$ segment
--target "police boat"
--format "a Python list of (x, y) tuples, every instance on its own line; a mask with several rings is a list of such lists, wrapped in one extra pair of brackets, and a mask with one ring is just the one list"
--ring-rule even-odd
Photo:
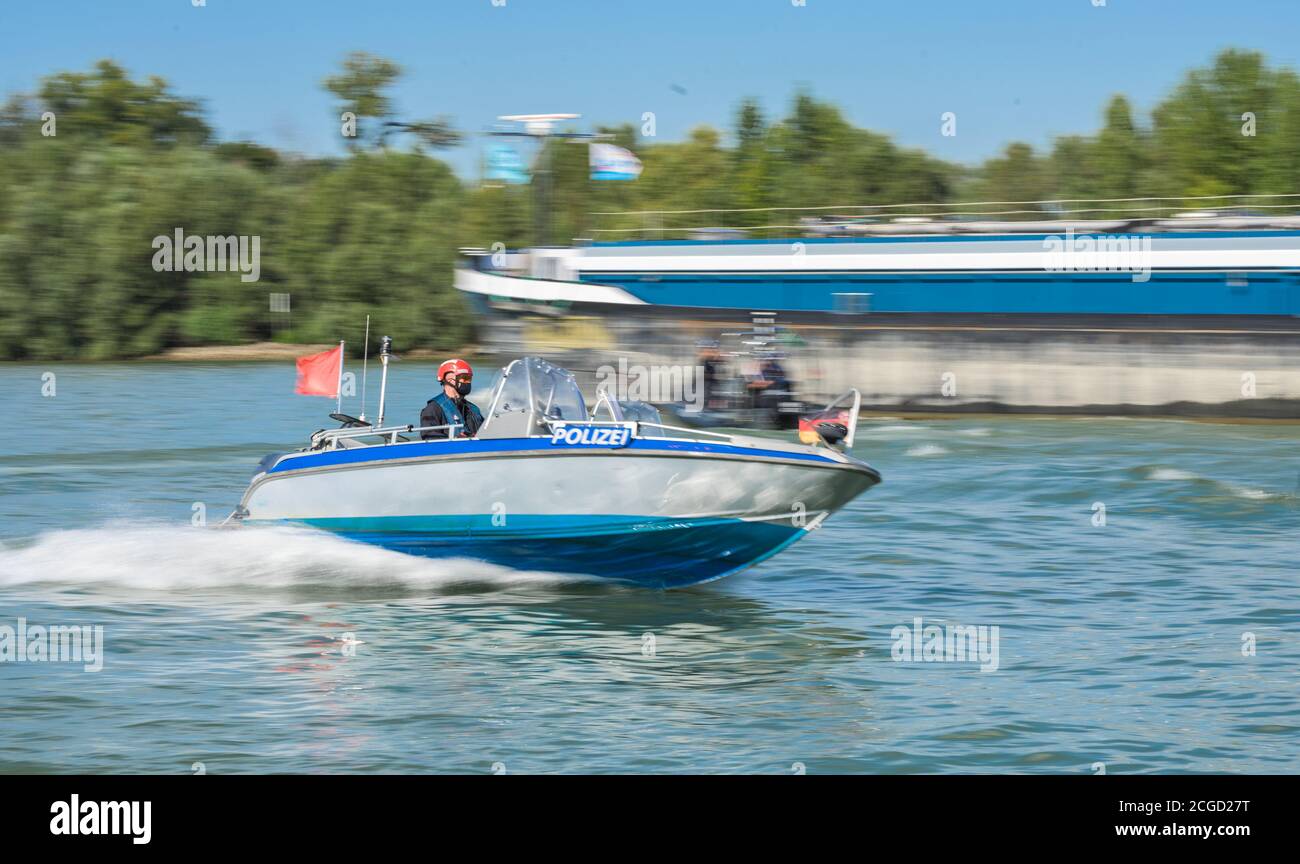
[[(851, 454), (860, 396), (852, 389), (826, 409), (839, 407), (845, 428), (826, 438), (805, 434), (801, 443), (665, 425), (653, 405), (619, 402), (602, 388), (589, 411), (572, 373), (542, 359), (528, 356), (506, 365), (491, 392), (483, 423), (473, 438), (457, 434), (460, 426), (383, 426), (383, 385), (377, 422), (370, 424), (339, 414), (344, 427), (316, 432), (305, 449), (265, 457), (231, 519), (237, 523), (307, 525), (356, 541), (422, 557), (479, 559), (516, 569), (592, 575), (661, 589), (715, 580), (765, 560), (795, 542), (882, 479), (877, 471)], [(445, 429), (450, 437), (421, 441), (420, 432)], [(381, 353), (386, 381), (389, 339)]]

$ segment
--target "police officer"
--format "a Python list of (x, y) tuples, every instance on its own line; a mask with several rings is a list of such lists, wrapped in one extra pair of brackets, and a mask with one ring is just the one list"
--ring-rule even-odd
[(702, 393), (701, 404), (707, 409), (714, 410), (724, 407), (721, 390), (723, 367), (718, 340), (704, 339), (697, 342), (697, 366), (702, 369)]
[(438, 378), (443, 390), (429, 400), (420, 415), (420, 427), (459, 424), (461, 428), (450, 430), (427, 430), (420, 433), (423, 439), (454, 437), (473, 437), (484, 421), (479, 409), (466, 399), (472, 389), (473, 370), (468, 363), (460, 359), (450, 359), (441, 364), (438, 371)]

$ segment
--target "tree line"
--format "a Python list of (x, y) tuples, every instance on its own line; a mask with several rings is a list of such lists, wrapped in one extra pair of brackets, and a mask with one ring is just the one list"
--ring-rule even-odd
[[(393, 62), (358, 52), (322, 84), (337, 100), (346, 156), (308, 159), (247, 141), (220, 141), (197, 102), (178, 95), (159, 77), (138, 81), (111, 61), (48, 76), (34, 94), (13, 94), (0, 107), (0, 359), (103, 359), (146, 356), (174, 346), (241, 343), (269, 339), (291, 342), (359, 341), (366, 313), (403, 347), (457, 348), (473, 338), (472, 322), (451, 282), (458, 247), (527, 246), (537, 240), (530, 187), (461, 180), (435, 152), (464, 140), (449, 118), (402, 118), (386, 94), (402, 70)], [(731, 209), (906, 203), (1287, 193), (1300, 192), (1300, 79), (1289, 69), (1271, 68), (1257, 52), (1224, 51), (1207, 68), (1194, 70), (1144, 118), (1123, 95), (1111, 98), (1095, 134), (1058, 137), (1043, 153), (1019, 141), (979, 166), (956, 165), (850, 124), (837, 107), (799, 91), (783, 117), (768, 118), (755, 100), (744, 100), (726, 128), (698, 127), (682, 142), (659, 142), (633, 123), (597, 129), (642, 158), (644, 172), (637, 182), (590, 182), (585, 148), (554, 142), (545, 160), (551, 165), (549, 242), (568, 242), (620, 222), (591, 214), (604, 211)], [(262, 255), (258, 282), (241, 281), (239, 273), (155, 269), (153, 240), (178, 228), (191, 236), (259, 236)], [(771, 213), (737, 212), (718, 219), (738, 226), (771, 224)], [(271, 312), (269, 294), (289, 295), (289, 311)]]

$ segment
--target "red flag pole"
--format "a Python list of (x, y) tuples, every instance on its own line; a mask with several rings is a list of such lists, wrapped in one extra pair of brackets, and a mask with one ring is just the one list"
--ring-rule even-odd
[[(340, 400), (339, 406), (341, 411), (341, 387), (344, 344), (340, 342), (339, 346), (320, 353), (297, 358), (296, 362), (298, 377), (295, 392), (305, 395), (322, 396), (334, 396)], [(328, 373), (330, 366), (335, 366), (334, 392), (330, 393), (330, 384), (328, 378), (323, 377)]]

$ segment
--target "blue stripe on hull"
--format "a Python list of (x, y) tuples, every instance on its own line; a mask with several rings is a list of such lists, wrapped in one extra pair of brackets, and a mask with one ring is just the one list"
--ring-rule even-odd
[(350, 519), (312, 519), (299, 522), (326, 530), (340, 536), (408, 554), (433, 558), (474, 558), (514, 569), (590, 575), (657, 588), (679, 587), (717, 579), (754, 564), (780, 551), (806, 533), (788, 523), (750, 522), (737, 519), (671, 519), (630, 515), (590, 516), (509, 515), (503, 526), (493, 526), (491, 515), (465, 516), (373, 517)]
[(841, 272), (835, 273), (583, 273), (582, 281), (619, 287), (641, 300), (654, 305), (719, 308), (807, 311), (837, 311), (836, 294), (869, 294), (868, 311), (882, 313), (1101, 314), (1136, 315), (1300, 315), (1300, 275), (1293, 271), (1153, 272), (1148, 282), (1134, 282), (1129, 273), (1034, 273)]
[(621, 448), (555, 443), (544, 437), (506, 439), (461, 439), (426, 442), (408, 442), (403, 444), (285, 455), (267, 473), (273, 474), (294, 470), (429, 456), (472, 455), (490, 456), (529, 451), (539, 451), (552, 454), (585, 455), (604, 452), (672, 452), (700, 454), (757, 456), (834, 465), (840, 464), (827, 456), (812, 452), (776, 450), (700, 441), (662, 440), (640, 438)]

